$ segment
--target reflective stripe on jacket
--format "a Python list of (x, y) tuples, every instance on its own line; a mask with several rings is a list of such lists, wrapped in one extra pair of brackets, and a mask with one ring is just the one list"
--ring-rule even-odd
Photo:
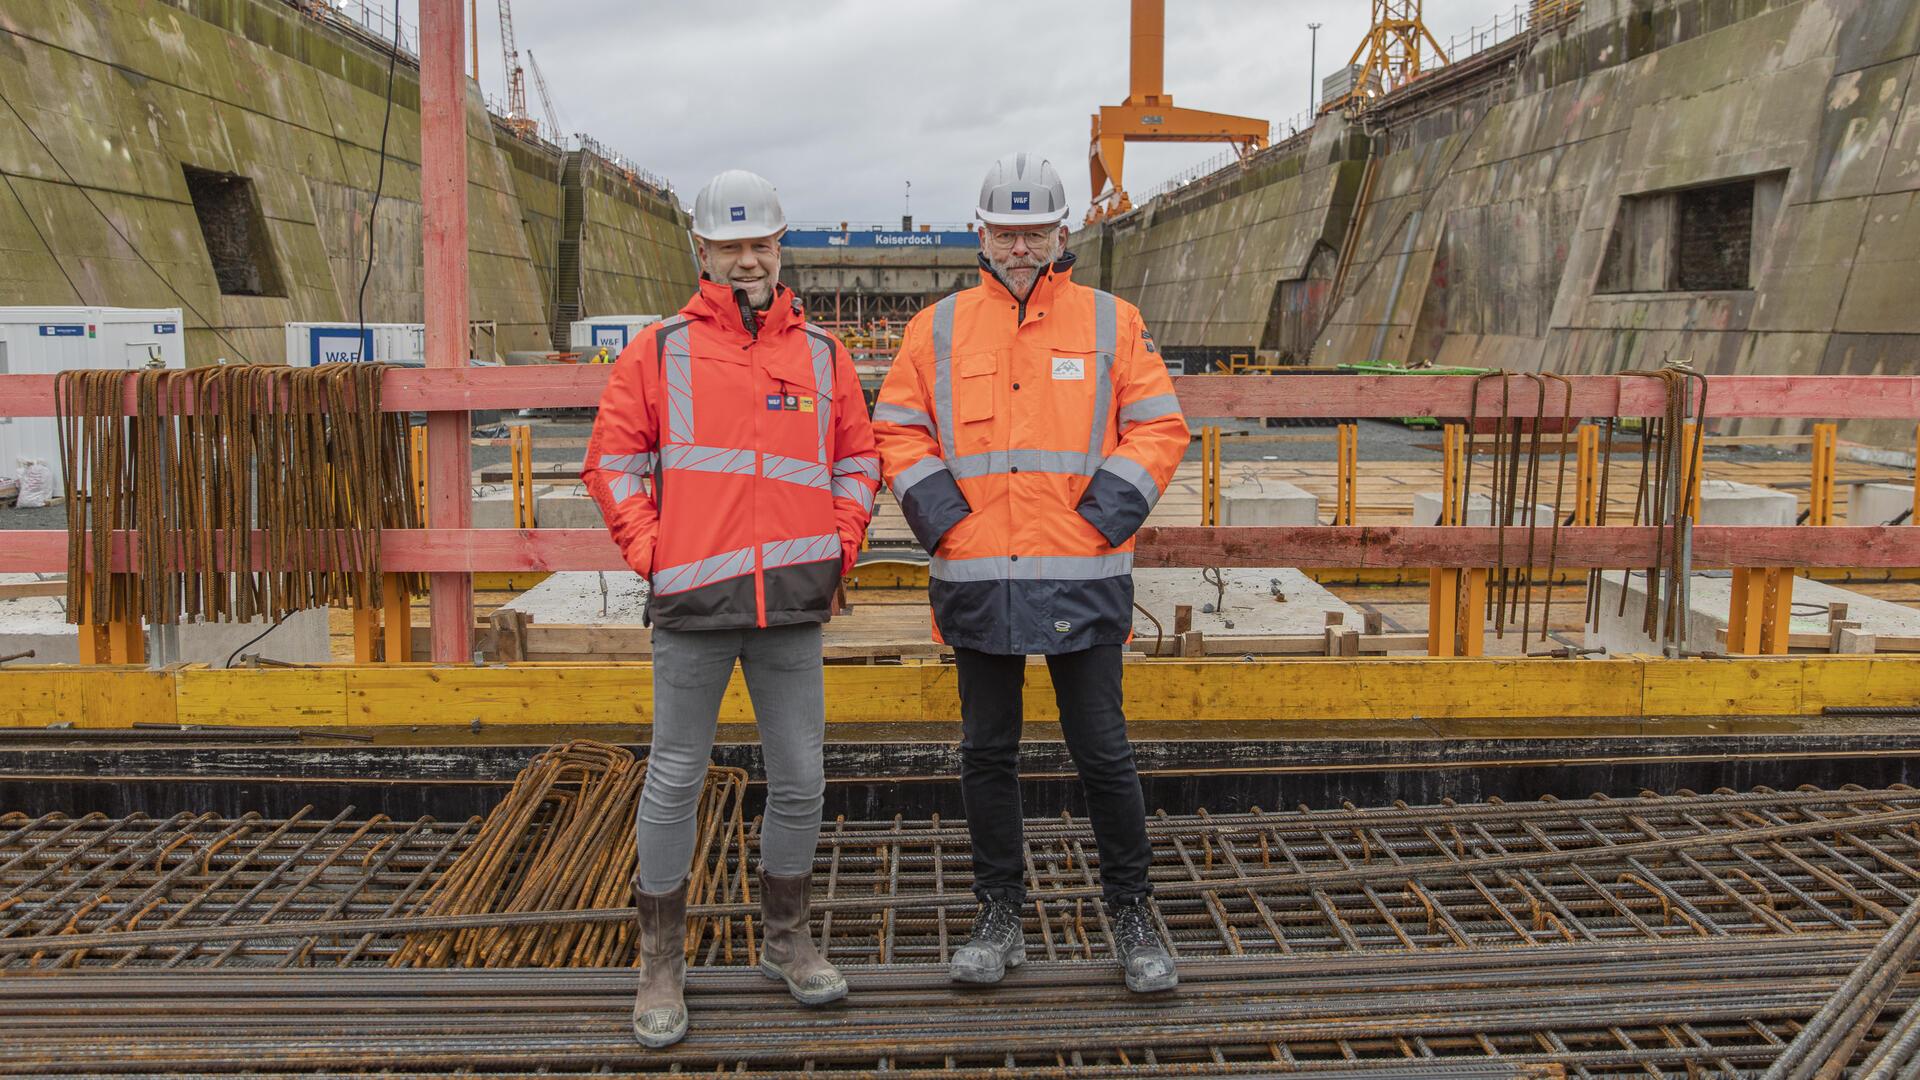
[(616, 359), (586, 452), (582, 475), (628, 565), (652, 583), (651, 619), (666, 629), (724, 629), (826, 621), (840, 576), (854, 559), (872, 514), (880, 475), (870, 422), (850, 355), (836, 338), (804, 322), (798, 301), (782, 285), (767, 312), (754, 313), (751, 330), (731, 290), (703, 279), (699, 291), (675, 318), (647, 326)]
[(984, 265), (980, 285), (945, 298), (913, 319), (879, 395), (873, 418), (885, 476), (918, 540), (932, 554), (930, 593), (937, 634), (950, 644), (997, 654), (1060, 653), (1126, 641), (1132, 624), (1132, 537), (1166, 488), (1191, 439), (1165, 367), (1135, 307), (1107, 293), (1071, 283), (1071, 255), (1057, 262), (1038, 280), (1023, 306)]

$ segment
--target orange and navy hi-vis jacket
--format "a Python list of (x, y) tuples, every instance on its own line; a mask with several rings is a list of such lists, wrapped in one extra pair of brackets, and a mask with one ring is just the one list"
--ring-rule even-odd
[(766, 312), (750, 312), (726, 286), (702, 279), (699, 291), (676, 317), (646, 327), (617, 358), (586, 450), (583, 477), (629, 566), (650, 581), (652, 622), (672, 630), (733, 629), (827, 621), (840, 577), (854, 561), (873, 511), (879, 471), (872, 430), (852, 359), (837, 338), (804, 322), (799, 301), (782, 285)]
[(913, 319), (879, 395), (873, 418), (885, 475), (915, 535), (931, 554), (930, 593), (937, 633), (948, 644), (996, 654), (1063, 653), (1128, 640), (1132, 619), (1132, 537), (1168, 484), (1191, 439), (1166, 369), (1136, 308), (1104, 292), (1072, 283), (1069, 255), (1045, 270), (1022, 305), (983, 263), (981, 284), (945, 298)]

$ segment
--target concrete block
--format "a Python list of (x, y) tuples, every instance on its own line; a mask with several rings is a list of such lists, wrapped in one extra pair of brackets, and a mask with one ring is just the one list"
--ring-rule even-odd
[(537, 505), (538, 522), (542, 528), (605, 528), (605, 523), (598, 506), (580, 485), (563, 486), (549, 494), (541, 495)]
[(1221, 493), (1222, 517), (1224, 525), (1266, 526), (1318, 524), (1318, 497), (1292, 484), (1281, 481), (1247, 479), (1236, 483)]
[[(511, 486), (489, 484), (480, 489), (472, 501), (472, 527), (478, 529), (510, 529), (515, 527), (513, 496)], [(535, 485), (533, 491), (537, 516), (544, 511), (544, 500), (553, 490), (552, 485)], [(537, 518), (543, 526), (549, 524), (543, 519)]]
[[(1793, 583), (1793, 612), (1789, 633), (1826, 633), (1831, 604), (1845, 603), (1848, 621), (1859, 621), (1862, 634), (1902, 637), (1920, 635), (1920, 610), (1802, 577)], [(1610, 654), (1658, 651), (1655, 640), (1642, 631), (1647, 591), (1645, 572), (1623, 573), (1611, 570), (1602, 574), (1596, 621), (1587, 627), (1585, 645), (1607, 649)], [(1732, 587), (1730, 571), (1702, 571), (1690, 575), (1685, 647), (1698, 651), (1720, 651), (1723, 647), (1718, 634), (1728, 626)], [(1623, 586), (1627, 597), (1625, 613), (1619, 611)]]
[(246, 644), (268, 626), (268, 621), (187, 623), (174, 627), (147, 627), (150, 663), (203, 663), (221, 669), (238, 648), (271, 660), (304, 664), (325, 663), (332, 660), (328, 608), (314, 608), (294, 612), (253, 644)]
[(1793, 525), (1798, 515), (1798, 502), (1793, 494), (1761, 486), (1722, 480), (1703, 480), (1701, 486), (1700, 512), (1696, 523), (1704, 525), (1751, 525), (1756, 526)]
[[(1172, 639), (1176, 606), (1185, 605), (1193, 607), (1192, 629), (1202, 632), (1208, 640), (1245, 636), (1322, 635), (1328, 623), (1328, 613), (1338, 613), (1343, 626), (1359, 629), (1364, 621), (1360, 612), (1294, 567), (1228, 568), (1220, 571), (1225, 586), (1224, 609), (1220, 609), (1221, 591), (1203, 578), (1200, 568), (1138, 569), (1134, 572), (1136, 602), (1159, 621), (1163, 638)], [(1153, 620), (1135, 611), (1134, 624), (1135, 645), (1151, 650), (1156, 634)], [(1212, 613), (1202, 610), (1211, 604), (1217, 608)]]
[(650, 591), (647, 581), (628, 571), (570, 571), (553, 573), (545, 580), (501, 607), (506, 610), (525, 612), (538, 624), (567, 625), (640, 626)]
[(1903, 524), (1912, 524), (1911, 512), (1914, 507), (1914, 488), (1911, 484), (1881, 483), (1856, 483), (1851, 486), (1846, 523), (1853, 526), (1870, 526), (1887, 525), (1906, 514)]
[[(169, 627), (146, 626), (150, 664), (203, 663), (219, 669), (240, 646), (266, 658), (291, 663), (324, 663), (332, 660), (328, 612), (325, 608), (294, 612), (254, 644), (246, 645), (269, 624), (264, 619), (247, 622), (192, 623)], [(79, 664), (78, 627), (66, 622), (64, 599), (55, 597), (40, 597), (0, 601), (0, 655), (34, 650), (33, 664)], [(0, 575), (3, 581), (32, 581), (33, 575)]]
[[(1412, 523), (1417, 526), (1430, 526), (1439, 524), (1442, 504), (1442, 494), (1438, 492), (1420, 492), (1415, 494)], [(1486, 495), (1474, 494), (1469, 499), (1465, 524), (1483, 526), (1493, 524), (1491, 500)], [(1556, 508), (1547, 504), (1534, 504), (1531, 513), (1532, 523), (1538, 527), (1552, 528)], [(1528, 511), (1523, 507), (1515, 516), (1514, 525), (1521, 528), (1527, 525)]]

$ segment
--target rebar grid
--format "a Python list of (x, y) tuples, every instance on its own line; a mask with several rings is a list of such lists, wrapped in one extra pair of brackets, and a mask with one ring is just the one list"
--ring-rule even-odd
[[(1920, 791), (1898, 788), (1604, 799), (1156, 817), (1150, 821), (1159, 916), (1177, 954), (1186, 958), (1664, 940), (1885, 929), (1920, 891)], [(0, 938), (392, 916), (418, 910), (420, 898), (474, 840), (480, 823), (353, 821), (343, 814), (330, 820), (177, 815), (167, 820), (6, 816), (0, 819)], [(814, 880), (822, 944), (836, 963), (944, 963), (967, 932), (973, 906), (963, 896), (971, 876), (964, 822), (829, 822), (823, 830)], [(1040, 959), (1067, 960), (1107, 956), (1109, 939), (1102, 906), (1089, 899), (1049, 900), (1048, 893), (1098, 885), (1091, 832), (1083, 818), (1028, 823), (1029, 928)], [(0, 956), (0, 967), (254, 966), (319, 967), (387, 963), (399, 939), (388, 932), (294, 940), (166, 945)], [(696, 964), (756, 963), (757, 927), (751, 915), (710, 919), (691, 947)], [(713, 879), (739, 883), (757, 845), (756, 831), (721, 828), (707, 854)], [(1698, 840), (1748, 836), (1751, 842), (1705, 846)], [(1784, 826), (1819, 830), (1780, 838)], [(1605, 849), (1635, 845), (1617, 858)]]
[[(1884, 930), (1920, 889), (1920, 791), (1898, 788), (1646, 797), (1270, 813), (1159, 815), (1149, 822), (1159, 918), (1178, 956), (1203, 957), (1703, 938), (1829, 930)], [(841, 963), (945, 963), (953, 946), (965, 938), (972, 905), (905, 906), (882, 899), (963, 893), (972, 877), (964, 822), (830, 822), (824, 830), (815, 881), (818, 898), (850, 902), (823, 915), (822, 942)], [(1084, 818), (1027, 823), (1028, 931), (1045, 960), (1091, 959), (1109, 954), (1111, 941), (1102, 906), (1089, 899), (1047, 900), (1049, 892), (1098, 886), (1093, 837)], [(1831, 833), (1659, 852), (1662, 843), (1830, 821)], [(1278, 881), (1339, 878), (1345, 870), (1363, 881), (1290, 888)], [(1638, 852), (1610, 859), (1603, 849), (1629, 844)], [(858, 911), (859, 898), (875, 899), (872, 911)]]
[[(1034, 962), (993, 990), (959, 989), (924, 964), (851, 969), (855, 990), (843, 1008), (800, 1010), (755, 972), (697, 968), (688, 982), (693, 1029), (685, 1042), (665, 1052), (640, 1049), (628, 1031), (633, 975), (619, 970), (576, 970), (68, 973), (14, 980), (0, 1008), (0, 1074), (263, 1073), (319, 1068), (410, 1075), (458, 1070), (473, 1075), (587, 1075), (612, 1070), (726, 1071), (729, 1075), (838, 1074), (1102, 1076), (1302, 1072), (1364, 1076), (1751, 1075), (1776, 1059), (1876, 940), (1856, 933), (1619, 946), (1568, 945), (1393, 955), (1239, 958), (1189, 962), (1177, 995), (1129, 995), (1105, 966)], [(1903, 1011), (1915, 996), (1908, 987), (1894, 1002)]]
[[(965, 823), (833, 820), (824, 828), (815, 877), (818, 934), (855, 987), (845, 1007), (801, 1011), (757, 973), (753, 917), (715, 914), (698, 942), (689, 993), (695, 1033), (667, 1054), (636, 1049), (626, 1026), (633, 974), (619, 969), (380, 971), (405, 937), (377, 921), (403, 916), (476, 838), (480, 824), (296, 819), (0, 817), (0, 940), (171, 927), (185, 929), (352, 918), (367, 930), (287, 939), (119, 945), (0, 955), (8, 993), (0, 996), (0, 1075), (127, 1072), (548, 1075), (669, 1067), (740, 1074), (1115, 1076), (1292, 1072), (1368, 1076), (1757, 1076), (1816, 1034), (1920, 909), (1920, 791), (1903, 787), (1376, 808), (1155, 817), (1149, 822), (1159, 917), (1182, 962), (1176, 995), (1129, 996), (1114, 973), (1088, 824), (1066, 817), (1028, 822), (1030, 964), (988, 993), (948, 985), (943, 966), (972, 916)], [(1920, 982), (1892, 980), (1853, 1057), (1878, 1060), (1889, 1078), (1920, 1066), (1910, 1013)], [(744, 826), (714, 852), (735, 876), (752, 858), (758, 835)]]

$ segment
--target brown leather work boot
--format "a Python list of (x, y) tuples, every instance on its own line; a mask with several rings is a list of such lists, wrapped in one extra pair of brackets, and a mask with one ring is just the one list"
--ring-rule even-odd
[(654, 894), (643, 891), (636, 877), (634, 884), (638, 913), (637, 922), (640, 963), (638, 986), (632, 1014), (633, 1029), (639, 1042), (650, 1048), (664, 1048), (682, 1039), (688, 1030), (688, 1017), (684, 1003), (685, 953), (687, 881), (668, 893)]
[(818, 951), (811, 938), (809, 926), (810, 873), (784, 877), (769, 874), (762, 869), (760, 875), (765, 939), (761, 954), (760, 968), (770, 978), (784, 980), (793, 997), (804, 1005), (821, 1005), (843, 998), (849, 990), (845, 979)]

